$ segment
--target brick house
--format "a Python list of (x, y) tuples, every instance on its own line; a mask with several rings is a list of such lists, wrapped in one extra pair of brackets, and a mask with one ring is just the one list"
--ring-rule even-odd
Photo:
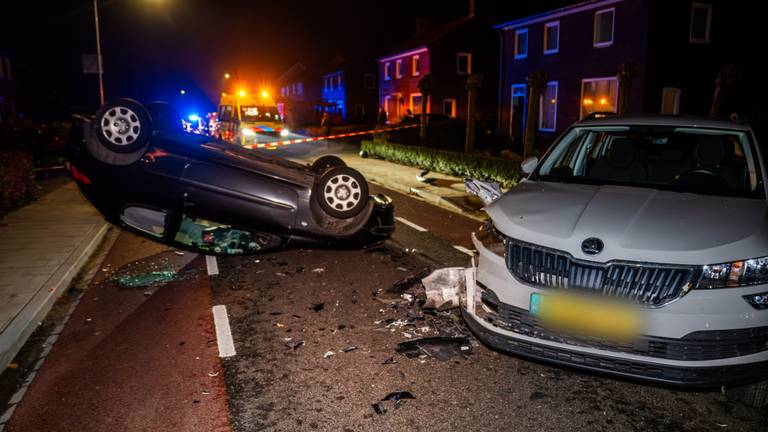
[(434, 89), (427, 102), (427, 112), (438, 113), (466, 120), (467, 100), (466, 80), (471, 74), (482, 74), (484, 79), (478, 100), (478, 112), (489, 117), (495, 117), (497, 72), (498, 68), (498, 40), (489, 22), (482, 17), (468, 16), (426, 29), (396, 49), (378, 59), (379, 106), (386, 110), (390, 121), (396, 121), (406, 115), (408, 109), (414, 114), (420, 114), (422, 96), (418, 85), (423, 76), (430, 74), (434, 82)]
[(661, 2), (650, 0), (590, 0), (581, 3), (503, 23), (495, 27), (500, 34), (501, 70), (499, 81), (499, 125), (501, 134), (520, 141), (528, 116), (526, 103), (530, 93), (525, 79), (534, 71), (544, 71), (547, 77), (545, 88), (536, 105), (537, 143), (547, 145), (572, 123), (593, 112), (600, 111), (616, 112), (620, 102), (619, 75), (621, 64), (631, 64), (633, 72), (627, 88), (626, 113), (708, 114), (712, 102), (715, 78), (723, 66), (736, 59), (730, 52), (738, 41), (732, 30), (735, 6), (715, 0)]
[(376, 64), (370, 59), (360, 58), (347, 60), (339, 57), (327, 68), (328, 72), (322, 76), (322, 101), (328, 104), (333, 113), (337, 115), (341, 121), (348, 123), (366, 123), (375, 121), (378, 109), (378, 99), (376, 73)]

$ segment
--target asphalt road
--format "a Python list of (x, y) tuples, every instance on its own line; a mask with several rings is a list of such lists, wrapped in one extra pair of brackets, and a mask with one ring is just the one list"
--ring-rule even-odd
[[(219, 275), (208, 275), (203, 257), (182, 254), (126, 233), (120, 234), (6, 428), (13, 431), (100, 430), (270, 430), (387, 431), (417, 430), (685, 431), (768, 431), (767, 409), (755, 409), (727, 401), (717, 392), (682, 392), (547, 366), (495, 352), (471, 339), (472, 354), (462, 351), (444, 362), (433, 358), (408, 358), (395, 352), (398, 343), (423, 336), (467, 334), (457, 311), (433, 315), (387, 291), (396, 282), (430, 268), (465, 264), (470, 257), (453, 246), (464, 246), (477, 222), (432, 206), (413, 197), (384, 191), (394, 199), (398, 216), (427, 230), (421, 231), (399, 221), (394, 238), (381, 246), (361, 250), (287, 249), (260, 255), (217, 259)], [(227, 307), (236, 356), (219, 359), (211, 311), (213, 304)], [(121, 276), (138, 276), (170, 269), (175, 280), (130, 288), (118, 284)], [(387, 413), (377, 414), (371, 406), (393, 391), (409, 391), (414, 397), (395, 407), (391, 401), (383, 403)]]

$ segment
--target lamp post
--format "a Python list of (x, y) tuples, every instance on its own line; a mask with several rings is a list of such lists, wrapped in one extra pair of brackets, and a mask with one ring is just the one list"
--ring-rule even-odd
[(100, 105), (103, 105), (105, 97), (104, 97), (103, 74), (103, 66), (102, 61), (99, 22), (98, 5), (97, 0), (93, 0), (94, 13), (95, 29), (96, 38), (97, 60), (98, 73), (99, 89), (99, 97)]

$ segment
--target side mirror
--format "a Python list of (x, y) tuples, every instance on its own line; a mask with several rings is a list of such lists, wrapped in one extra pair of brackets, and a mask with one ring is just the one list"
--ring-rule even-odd
[(538, 164), (538, 158), (536, 157), (530, 157), (526, 159), (521, 163), (521, 168), (523, 172), (523, 173), (528, 174), (532, 173), (535, 169)]
[(488, 182), (469, 178), (464, 180), (466, 191), (474, 195), (478, 196), (485, 205), (489, 205), (498, 199), (502, 194), (499, 183), (493, 182)]

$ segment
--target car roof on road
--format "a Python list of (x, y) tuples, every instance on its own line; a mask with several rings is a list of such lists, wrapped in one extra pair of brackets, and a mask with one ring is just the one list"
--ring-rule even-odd
[(695, 128), (699, 127), (704, 128), (712, 128), (733, 130), (740, 131), (750, 131), (750, 126), (738, 123), (725, 119), (720, 119), (707, 117), (665, 115), (632, 115), (626, 116), (610, 115), (602, 118), (591, 118), (576, 122), (573, 126), (632, 126), (636, 125), (659, 126), (671, 126)]

